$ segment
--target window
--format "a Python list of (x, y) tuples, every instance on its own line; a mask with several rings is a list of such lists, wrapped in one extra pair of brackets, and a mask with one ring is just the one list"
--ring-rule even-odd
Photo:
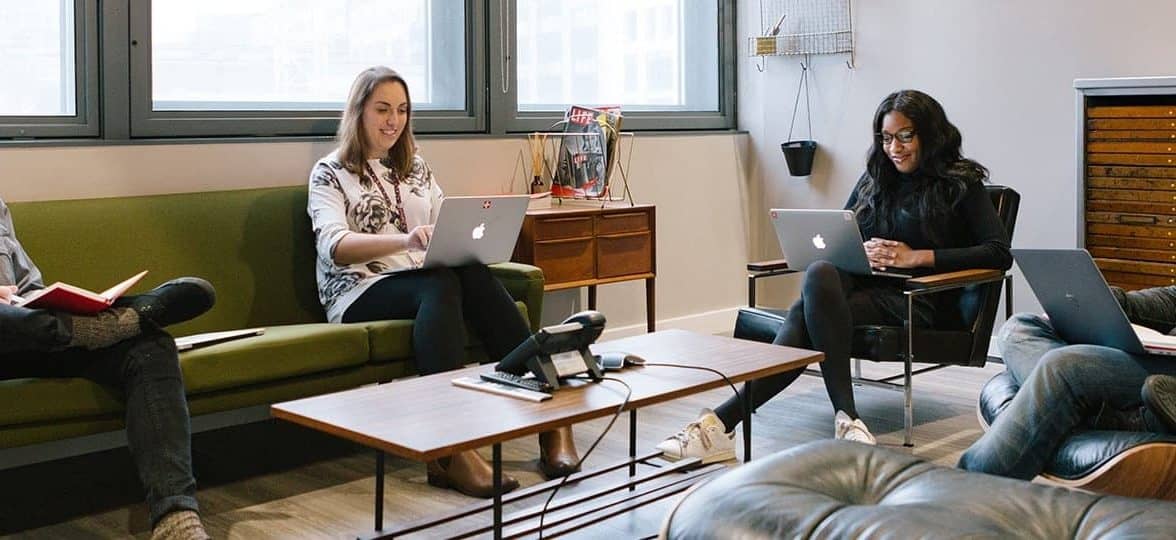
[(154, 0), (139, 11), (140, 24), (149, 19), (150, 38), (147, 44), (139, 42), (134, 53), (139, 76), (132, 87), (136, 117), (132, 127), (134, 135), (244, 135), (297, 133), (331, 134), (352, 80), (361, 70), (374, 65), (388, 65), (399, 71), (409, 83), (415, 107), (428, 123), (428, 111), (441, 111), (471, 119), (467, 31), (467, 3), (453, 0), (333, 0), (201, 0)]
[(121, 141), (143, 138), (333, 136), (351, 82), (360, 70), (375, 65), (389, 65), (407, 78), (415, 106), (414, 129), (421, 133), (517, 133), (550, 128), (570, 105), (621, 105), (626, 130), (726, 129), (735, 127), (735, 0), (203, 0), (0, 0), (0, 74), (0, 140), (75, 137)]
[(4, 76), (0, 81), (0, 137), (69, 136), (96, 135), (96, 96), (88, 101), (86, 88), (96, 88), (96, 64), (91, 58), (96, 48), (91, 29), (96, 21), (93, 3), (80, 0), (44, 0), (36, 2), (6, 2), (0, 22), (0, 71)]
[(516, 116), (507, 129), (541, 129), (543, 121), (557, 120), (570, 104), (622, 105), (627, 128), (667, 128), (676, 116), (678, 127), (733, 127), (732, 104), (721, 100), (732, 62), (720, 62), (730, 50), (720, 38), (723, 18), (729, 15), (730, 3), (711, 0), (515, 0), (515, 63), (514, 92)]

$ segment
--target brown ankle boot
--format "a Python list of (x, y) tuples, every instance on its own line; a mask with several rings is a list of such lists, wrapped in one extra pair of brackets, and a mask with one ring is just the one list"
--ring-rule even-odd
[[(482, 498), (490, 498), (494, 496), (493, 483), (493, 468), (476, 451), (470, 450), (427, 463), (427, 480), (430, 485), (443, 488), (452, 488), (466, 495)], [(502, 493), (507, 493), (517, 488), (519, 484), (515, 478), (504, 474), (502, 478)]]
[(571, 428), (563, 427), (552, 431), (544, 432), (539, 435), (540, 453), (540, 468), (544, 475), (549, 479), (567, 476), (580, 470), (578, 457)]

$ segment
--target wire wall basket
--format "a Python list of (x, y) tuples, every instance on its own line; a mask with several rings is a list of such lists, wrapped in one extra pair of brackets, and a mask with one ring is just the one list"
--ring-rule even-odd
[(851, 67), (854, 48), (852, 25), (851, 0), (760, 0), (760, 35), (749, 38), (749, 51), (751, 56), (795, 55), (851, 53)]

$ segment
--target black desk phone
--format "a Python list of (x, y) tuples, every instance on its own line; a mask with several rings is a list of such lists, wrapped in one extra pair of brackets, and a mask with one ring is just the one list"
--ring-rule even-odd
[(597, 311), (582, 311), (571, 316), (558, 325), (545, 327), (521, 343), (497, 364), (495, 370), (521, 376), (529, 370), (539, 380), (554, 390), (559, 388), (561, 379), (584, 374), (598, 382), (603, 375), (599, 365), (589, 350), (589, 345), (595, 342), (605, 327), (605, 316)]

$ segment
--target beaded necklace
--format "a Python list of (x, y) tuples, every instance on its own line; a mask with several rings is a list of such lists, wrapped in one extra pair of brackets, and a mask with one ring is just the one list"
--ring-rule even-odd
[[(401, 193), (399, 187), (399, 181), (391, 181), (394, 187), (396, 217), (394, 215), (392, 221), (402, 233), (407, 233), (407, 226), (406, 217), (403, 205)], [(392, 201), (382, 184), (383, 183), (375, 173), (370, 164), (365, 161), (364, 165), (368, 174), (379, 189), (388, 205), (392, 207)], [(397, 223), (396, 216), (399, 216), (399, 223)]]

